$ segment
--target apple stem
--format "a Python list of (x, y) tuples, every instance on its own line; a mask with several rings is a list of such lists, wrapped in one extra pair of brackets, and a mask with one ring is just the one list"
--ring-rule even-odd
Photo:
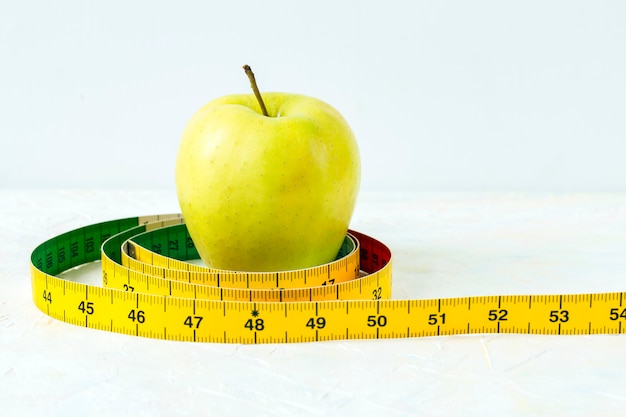
[(269, 117), (268, 113), (261, 95), (257, 85), (255, 77), (250, 66), (248, 65), (244, 65), (243, 68), (250, 81), (252, 89), (261, 108), (263, 115)]

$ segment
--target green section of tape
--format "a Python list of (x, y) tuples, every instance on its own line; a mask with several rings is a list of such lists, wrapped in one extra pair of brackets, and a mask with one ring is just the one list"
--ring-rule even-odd
[[(40, 270), (50, 275), (57, 275), (64, 271), (88, 262), (99, 260), (101, 256), (100, 248), (107, 239), (121, 232), (138, 226), (138, 217), (103, 222), (76, 229), (57, 236), (44, 242), (34, 249), (31, 255), (31, 262)], [(119, 260), (119, 245), (116, 256)], [(113, 245), (111, 250), (115, 252)]]

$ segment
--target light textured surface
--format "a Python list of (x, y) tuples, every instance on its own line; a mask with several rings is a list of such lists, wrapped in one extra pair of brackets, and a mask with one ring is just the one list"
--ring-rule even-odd
[[(29, 255), (37, 244), (55, 235), (87, 224), (121, 217), (179, 211), (174, 191), (23, 191), (1, 190), (0, 300), (0, 415), (84, 416), (88, 415), (147, 416), (210, 415), (229, 416), (288, 416), (313, 415), (407, 416), (562, 415), (625, 415), (626, 403), (626, 336), (562, 336), (480, 335), (377, 341), (344, 341), (304, 344), (258, 346), (179, 343), (120, 335), (77, 327), (48, 318), (35, 308), (30, 295)], [(359, 198), (352, 226), (389, 244), (394, 254), (394, 298), (428, 298), (473, 295), (597, 292), (626, 290), (626, 195), (590, 194), (442, 194), (366, 193)], [(97, 282), (98, 264), (72, 272), (75, 279)]]

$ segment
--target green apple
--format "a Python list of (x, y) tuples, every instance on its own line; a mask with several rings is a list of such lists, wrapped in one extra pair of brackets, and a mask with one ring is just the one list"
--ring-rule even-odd
[(349, 125), (338, 111), (325, 102), (305, 95), (282, 93), (264, 93), (260, 101), (252, 94), (231, 95), (215, 99), (202, 107), (189, 121), (183, 132), (176, 163), (176, 185), (179, 204), (190, 234), (204, 263), (213, 268), (244, 271), (283, 271), (319, 265), (334, 260), (346, 234), (357, 198), (360, 180), (360, 159), (356, 139)]

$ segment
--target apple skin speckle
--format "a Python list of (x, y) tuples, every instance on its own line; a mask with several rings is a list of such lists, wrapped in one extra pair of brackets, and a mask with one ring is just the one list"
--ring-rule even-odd
[(343, 117), (329, 105), (311, 97), (281, 93), (263, 93), (269, 114), (280, 114), (281, 118), (261, 116), (254, 95), (237, 95), (222, 97), (207, 104), (194, 115), (184, 130), (176, 163), (176, 185), (180, 207), (192, 237), (204, 262), (214, 268), (248, 271), (279, 271), (309, 267), (332, 261), (344, 238), (354, 209), (360, 181), (360, 161), (356, 139)]

